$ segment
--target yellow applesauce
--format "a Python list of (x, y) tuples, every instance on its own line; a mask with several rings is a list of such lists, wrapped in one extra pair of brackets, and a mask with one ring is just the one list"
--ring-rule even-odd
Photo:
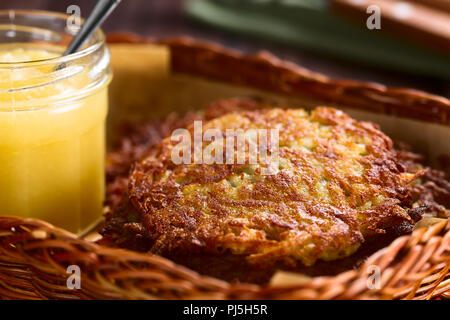
[(107, 113), (107, 86), (110, 80), (110, 71), (100, 77), (93, 75), (96, 65), (89, 66), (90, 58), (84, 57), (81, 62), (71, 61), (64, 64), (53, 62), (61, 55), (62, 49), (55, 46), (36, 45), (18, 44), (0, 45), (0, 215), (16, 216), (37, 218), (76, 233), (80, 233), (101, 217), (104, 193), (105, 121)]

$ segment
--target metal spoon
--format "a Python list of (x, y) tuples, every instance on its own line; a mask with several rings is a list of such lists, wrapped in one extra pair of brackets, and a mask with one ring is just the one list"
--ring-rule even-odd
[(92, 34), (105, 20), (112, 12), (121, 0), (98, 0), (97, 3), (89, 16), (85, 21), (81, 28), (67, 48), (63, 55), (67, 55), (78, 51)]

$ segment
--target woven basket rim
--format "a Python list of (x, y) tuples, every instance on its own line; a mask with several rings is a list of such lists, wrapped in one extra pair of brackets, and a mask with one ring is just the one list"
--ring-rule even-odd
[[(8, 281), (20, 280), (20, 277), (11, 276), (12, 271), (18, 268), (23, 269), (33, 265), (32, 272), (48, 272), (53, 276), (61, 276), (67, 273), (60, 260), (54, 257), (42, 260), (41, 254), (32, 253), (37, 249), (54, 250), (66, 250), (82, 256), (82, 263), (112, 259), (114, 264), (121, 262), (148, 263), (154, 267), (149, 270), (137, 270), (133, 268), (123, 268), (113, 274), (116, 279), (126, 275), (140, 279), (155, 275), (157, 270), (167, 274), (188, 286), (192, 292), (184, 296), (174, 298), (241, 299), (392, 299), (396, 298), (413, 299), (428, 299), (436, 297), (450, 298), (450, 220), (444, 220), (426, 228), (416, 229), (412, 234), (399, 237), (388, 246), (370, 256), (360, 268), (343, 272), (335, 276), (320, 276), (298, 283), (277, 285), (231, 284), (221, 280), (201, 275), (160, 256), (103, 246), (78, 238), (74, 234), (37, 219), (0, 216), (0, 296), (9, 297), (2, 289)], [(96, 289), (108, 291), (99, 298), (112, 298), (116, 293), (119, 298), (150, 298), (148, 294), (132, 292), (124, 293), (123, 288), (111, 290), (107, 285), (108, 281), (104, 280), (104, 286)], [(371, 275), (370, 268), (374, 265), (379, 266), (382, 276), (382, 287), (370, 289), (367, 284)], [(83, 298), (98, 298), (100, 293), (96, 292), (93, 297), (87, 296)], [(408, 271), (414, 272), (405, 277)], [(75, 295), (68, 298), (80, 298)], [(102, 263), (97, 266), (101, 269)], [(27, 295), (19, 297), (24, 299)]]
[[(275, 285), (231, 284), (221, 280), (204, 276), (162, 257), (120, 249), (106, 247), (81, 239), (70, 233), (39, 220), (0, 216), (0, 297), (28, 299), (47, 298), (69, 299), (90, 298), (148, 299), (159, 298), (254, 299), (428, 299), (437, 297), (450, 298), (450, 221), (441, 221), (429, 227), (415, 230), (412, 234), (399, 237), (388, 246), (370, 256), (360, 268), (343, 272), (335, 276), (321, 276), (288, 285)], [(286, 94), (304, 94), (306, 90), (313, 96), (369, 111), (380, 110), (385, 113), (409, 117), (442, 124), (450, 125), (450, 100), (411, 89), (389, 88), (378, 84), (332, 79), (280, 60), (266, 53), (249, 56), (216, 45), (185, 38), (169, 39), (149, 39), (132, 34), (116, 33), (107, 37), (111, 43), (157, 43), (167, 45), (171, 48), (171, 67), (174, 72), (188, 73), (238, 84), (242, 84)], [(285, 79), (281, 83), (259, 82), (249, 70), (241, 77), (220, 73), (220, 65), (225, 62), (233, 69), (240, 63), (259, 67), (273, 75)], [(67, 290), (63, 283), (67, 276), (65, 268), (69, 260), (84, 266), (83, 271), (88, 288), (79, 292)], [(381, 287), (370, 290), (367, 284), (371, 274), (367, 271), (374, 265), (379, 267), (381, 274)], [(335, 100), (337, 91), (345, 100)], [(370, 104), (375, 104), (376, 108), (366, 109)]]
[(114, 32), (107, 35), (107, 42), (111, 44), (156, 44), (165, 45), (170, 48), (171, 59), (170, 66), (173, 73), (185, 73), (222, 81), (294, 96), (306, 96), (330, 103), (343, 105), (356, 109), (446, 125), (450, 125), (450, 100), (445, 97), (410, 88), (392, 87), (378, 83), (345, 79), (333, 79), (323, 74), (312, 71), (288, 61), (281, 60), (267, 51), (262, 51), (252, 55), (226, 48), (221, 45), (188, 37), (156, 38), (144, 37), (134, 33), (126, 32)]

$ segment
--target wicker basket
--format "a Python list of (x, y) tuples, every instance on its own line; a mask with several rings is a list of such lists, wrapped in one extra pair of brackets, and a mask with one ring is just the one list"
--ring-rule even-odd
[[(232, 284), (216, 279), (204, 276), (161, 257), (98, 245), (41, 221), (14, 217), (0, 217), (0, 297), (4, 299), (355, 299), (417, 299), (450, 298), (450, 221), (442, 220), (427, 227), (416, 229), (411, 235), (399, 237), (388, 246), (369, 257), (360, 268), (332, 276), (309, 278), (287, 273), (279, 273), (271, 284), (264, 286), (248, 284)], [(403, 118), (421, 120), (437, 132), (450, 124), (450, 103), (447, 99), (407, 89), (392, 89), (376, 84), (333, 80), (278, 60), (267, 54), (247, 56), (218, 47), (184, 39), (157, 41), (152, 41), (133, 35), (120, 34), (109, 37), (110, 42), (132, 43), (155, 42), (165, 45), (170, 53), (169, 68), (172, 73), (182, 73), (212, 81), (259, 89), (266, 93), (282, 95), (288, 99), (301, 100), (301, 105), (316, 105), (318, 101), (366, 112), (375, 112), (387, 117), (401, 116), (408, 126), (412, 122)], [(81, 273), (81, 289), (68, 289), (67, 282), (70, 275), (67, 268), (72, 265), (79, 266)], [(131, 100), (132, 93), (124, 94), (120, 91), (117, 95), (118, 104)], [(217, 83), (218, 95), (236, 93)], [(380, 277), (377, 285), (373, 286), (373, 266), (377, 267)], [(111, 88), (117, 91), (124, 83), (117, 84)], [(113, 116), (120, 117), (124, 115), (115, 110)], [(254, 93), (249, 88), (241, 92)], [(133, 115), (133, 110), (127, 110), (127, 115)], [(134, 112), (138, 113), (143, 111), (137, 107)], [(435, 149), (432, 158), (438, 158)], [(184, 96), (181, 89), (178, 96)], [(439, 123), (440, 129), (434, 128)]]

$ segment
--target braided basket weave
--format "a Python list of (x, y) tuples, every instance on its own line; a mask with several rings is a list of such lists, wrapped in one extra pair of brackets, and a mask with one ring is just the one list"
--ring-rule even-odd
[[(351, 299), (428, 299), (436, 297), (450, 298), (450, 221), (442, 221), (428, 228), (417, 229), (411, 235), (398, 238), (392, 244), (371, 256), (360, 269), (345, 272), (333, 277), (317, 277), (299, 284), (263, 286), (241, 284), (235, 285), (211, 278), (205, 277), (158, 256), (138, 253), (100, 246), (78, 238), (67, 232), (37, 220), (5, 217), (0, 217), (0, 296), (4, 298), (17, 299), (153, 299), (161, 298), (170, 299)], [(66, 270), (69, 265), (78, 265), (81, 270), (81, 290), (69, 290), (66, 284), (68, 276)], [(369, 268), (374, 265), (380, 268), (380, 288), (369, 289), (368, 283), (370, 275)]]
[[(102, 246), (80, 238), (68, 232), (38, 220), (13, 217), (0, 217), (0, 298), (5, 299), (431, 299), (435, 298), (450, 299), (450, 221), (442, 220), (428, 227), (416, 229), (412, 234), (398, 238), (388, 246), (370, 256), (361, 267), (332, 276), (324, 276), (309, 278), (286, 273), (278, 274), (282, 279), (263, 286), (248, 284), (231, 284), (221, 280), (203, 276), (162, 257)], [(387, 114), (401, 115), (445, 125), (450, 123), (450, 103), (447, 99), (407, 89), (392, 89), (376, 84), (331, 80), (325, 77), (279, 61), (268, 55), (246, 56), (224, 50), (215, 46), (199, 44), (190, 40), (159, 41), (171, 49), (171, 71), (188, 73), (241, 85), (248, 85), (269, 91), (292, 95), (307, 93), (330, 102)], [(72, 265), (79, 265), (81, 273), (81, 289), (69, 289), (67, 283), (69, 275), (66, 269)], [(119, 34), (109, 37), (109, 41), (139, 43), (149, 41), (134, 35)], [(373, 265), (377, 267), (380, 276), (377, 287), (372, 286)], [(268, 76), (262, 78), (258, 71)], [(219, 66), (225, 72), (217, 72)]]

